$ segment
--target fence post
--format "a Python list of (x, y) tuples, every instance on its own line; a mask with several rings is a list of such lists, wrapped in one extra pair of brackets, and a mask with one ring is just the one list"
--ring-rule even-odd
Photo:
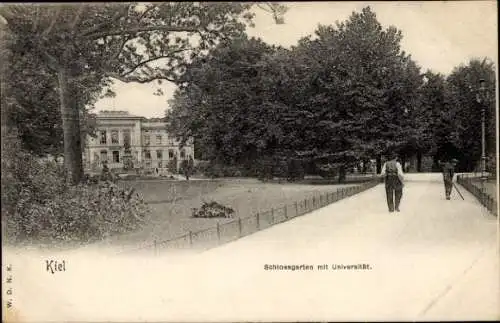
[(238, 218), (238, 225), (239, 233), (239, 237), (242, 237), (242, 225), (241, 218)]
[(193, 246), (193, 242), (192, 231), (189, 231), (188, 234), (189, 244), (191, 248)]
[(259, 211), (256, 215), (257, 229), (258, 230), (260, 230), (260, 215)]
[(315, 196), (313, 196), (312, 201), (312, 207), (314, 210), (316, 202)]
[(273, 225), (275, 220), (274, 215), (274, 208), (272, 208), (271, 211), (271, 222)]
[(299, 202), (295, 201), (295, 205), (296, 215), (297, 217), (299, 215), (298, 210), (298, 203)]
[(218, 244), (220, 244), (220, 225), (218, 221), (216, 226), (217, 232), (217, 234)]
[(155, 238), (154, 241), (154, 256), (157, 256), (158, 254), (157, 244), (157, 240)]
[(287, 209), (287, 205), (285, 203), (284, 207), (284, 211), (285, 219), (288, 219)]

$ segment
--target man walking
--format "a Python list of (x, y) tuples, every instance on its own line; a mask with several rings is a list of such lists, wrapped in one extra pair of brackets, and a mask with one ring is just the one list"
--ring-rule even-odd
[(402, 196), (403, 190), (403, 172), (401, 164), (397, 160), (397, 155), (393, 153), (388, 161), (384, 163), (381, 172), (381, 176), (384, 178), (387, 201), (389, 212), (400, 211), (399, 207)]
[(448, 161), (444, 163), (440, 163), (440, 165), (442, 169), (443, 177), (445, 189), (445, 195), (447, 200), (450, 200), (450, 197), (453, 186), (454, 169), (458, 161), (455, 159), (450, 160), (452, 161)]

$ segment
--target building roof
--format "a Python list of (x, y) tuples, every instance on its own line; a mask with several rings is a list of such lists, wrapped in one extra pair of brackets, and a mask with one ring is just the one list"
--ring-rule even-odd
[(103, 110), (98, 112), (97, 117), (99, 119), (143, 119), (143, 117), (130, 114), (128, 111), (115, 111)]
[(166, 123), (164, 122), (153, 122), (143, 121), (142, 123), (142, 127), (145, 128), (164, 128), (166, 127)]

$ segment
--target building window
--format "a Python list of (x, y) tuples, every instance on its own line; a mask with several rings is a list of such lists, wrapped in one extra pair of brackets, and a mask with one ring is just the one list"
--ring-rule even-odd
[(162, 151), (160, 150), (159, 150), (156, 152), (157, 156), (157, 160), (162, 160), (163, 159), (162, 155)]
[(169, 149), (168, 153), (169, 159), (173, 159), (174, 157), (174, 151), (173, 149)]
[(129, 145), (130, 147), (131, 143), (131, 135), (130, 130), (126, 129), (127, 130), (123, 130), (123, 141), (124, 145)]
[(148, 135), (144, 135), (144, 141), (145, 145), (149, 145), (150, 143), (150, 136)]
[(119, 151), (113, 151), (112, 153), (113, 157), (113, 161), (114, 163), (118, 163), (120, 162)]
[(147, 168), (151, 168), (151, 163), (152, 162), (148, 161), (145, 163), (145, 167)]
[(143, 153), (145, 153), (145, 159), (151, 159), (151, 152), (148, 150), (147, 150)]
[(119, 144), (119, 135), (117, 130), (112, 130), (111, 133), (111, 143), (114, 144)]
[(106, 144), (107, 142), (107, 135), (106, 131), (101, 131), (100, 144)]
[(162, 162), (160, 162), (162, 161), (158, 162), (158, 168), (162, 168)]
[(181, 159), (185, 159), (185, 154), (186, 156), (184, 148), (182, 151), (181, 149), (180, 155)]
[(162, 143), (162, 136), (160, 135), (156, 135), (156, 143), (157, 145), (161, 145)]
[(106, 161), (107, 159), (107, 152), (106, 150), (102, 150), (100, 153), (100, 160), (102, 161)]

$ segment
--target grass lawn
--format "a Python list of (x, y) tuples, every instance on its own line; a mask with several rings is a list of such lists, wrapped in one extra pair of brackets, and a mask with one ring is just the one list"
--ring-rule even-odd
[(139, 231), (108, 239), (107, 243), (130, 247), (152, 243), (156, 238), (159, 242), (181, 236), (189, 231), (195, 232), (216, 226), (217, 221), (221, 224), (230, 222), (231, 219), (220, 218), (214, 219), (192, 218), (192, 208), (199, 208), (203, 201), (215, 201), (232, 208), (236, 211), (235, 218), (243, 218), (289, 204), (329, 192), (333, 192), (342, 187), (351, 186), (356, 184), (332, 185), (318, 185), (265, 183), (252, 179), (226, 179), (211, 181), (207, 180), (191, 181), (181, 181), (153, 180), (122, 183), (120, 185), (131, 185), (144, 195), (146, 201), (153, 201), (150, 205), (152, 212), (143, 228)]
[(125, 181), (118, 182), (119, 186), (133, 187), (144, 196), (145, 201), (151, 204), (164, 203), (168, 203), (176, 201), (180, 199), (188, 199), (197, 196), (207, 194), (214, 191), (219, 187), (223, 187), (228, 180), (199, 180), (181, 181), (161, 179), (151, 179), (147, 180)]

